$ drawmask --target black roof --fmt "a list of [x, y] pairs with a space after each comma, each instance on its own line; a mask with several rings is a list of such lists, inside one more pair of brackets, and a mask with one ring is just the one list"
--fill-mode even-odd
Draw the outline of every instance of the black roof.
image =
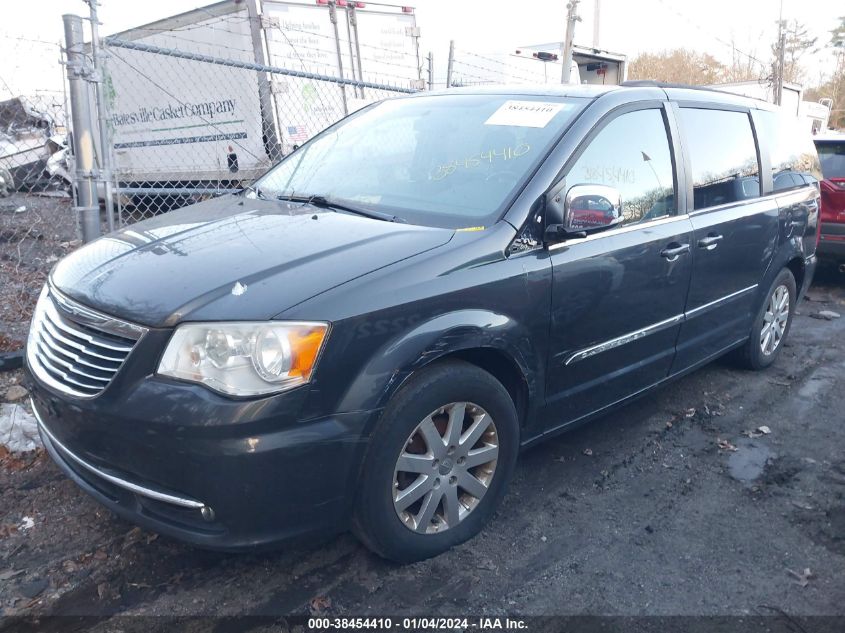
[[[657, 96], [654, 91], [658, 90], [671, 99], [715, 104], [719, 103], [768, 110], [776, 110], [777, 106], [761, 100], [710, 87], [668, 83], [649, 80], [626, 81], [619, 85], [567, 84], [519, 85], [491, 85], [458, 87], [444, 90], [416, 92], [414, 96], [461, 94], [482, 94], [495, 95], [569, 97], [596, 99], [607, 93], [625, 91], [638, 92], [640, 98], [653, 98]], [[651, 90], [651, 95], [646, 94]]]

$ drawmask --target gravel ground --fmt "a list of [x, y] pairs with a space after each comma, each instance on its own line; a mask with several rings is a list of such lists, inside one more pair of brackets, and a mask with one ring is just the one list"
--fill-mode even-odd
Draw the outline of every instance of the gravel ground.
[[[620, 615], [845, 615], [845, 425], [845, 319], [816, 319], [821, 309], [845, 313], [845, 276], [825, 270], [801, 307], [782, 357], [770, 370], [751, 374], [719, 361], [613, 414], [524, 453], [498, 517], [479, 537], [433, 560], [402, 567], [377, 559], [349, 536], [272, 553], [233, 555], [202, 551], [141, 530], [113, 516], [82, 493], [40, 451], [22, 456], [0, 455], [0, 614], [129, 615], [279, 615], [315, 613], [329, 615], [601, 614]], [[43, 276], [50, 260], [73, 236], [53, 228], [47, 212], [38, 211], [43, 238], [31, 249], [37, 259], [18, 266], [33, 278]], [[22, 341], [34, 290], [13, 283], [11, 294], [22, 298], [18, 307], [3, 302], [0, 331]], [[3, 223], [0, 244], [3, 268], [15, 267], [15, 241]], [[20, 373], [0, 374], [0, 400]]]
[[[41, 195], [15, 194], [9, 197], [0, 199], [0, 352], [19, 349], [25, 341], [30, 317], [39, 293], [48, 273], [57, 260], [81, 244], [77, 238], [75, 221], [71, 208], [70, 198]], [[62, 195], [57, 191], [52, 195]]]

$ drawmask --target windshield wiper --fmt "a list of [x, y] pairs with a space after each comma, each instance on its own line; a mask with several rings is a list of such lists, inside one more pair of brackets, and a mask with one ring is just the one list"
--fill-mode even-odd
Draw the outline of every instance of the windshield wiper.
[[301, 195], [295, 194], [290, 196], [286, 195], [278, 196], [278, 199], [286, 201], [307, 203], [317, 207], [344, 211], [365, 217], [384, 221], [393, 222], [405, 223], [406, 221], [398, 216], [351, 205], [347, 202], [320, 195]]

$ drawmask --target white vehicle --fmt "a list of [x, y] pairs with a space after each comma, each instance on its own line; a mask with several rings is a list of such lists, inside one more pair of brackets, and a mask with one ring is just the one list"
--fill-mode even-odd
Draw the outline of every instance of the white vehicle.
[[[818, 102], [803, 101], [803, 89], [801, 85], [792, 83], [784, 83], [780, 108], [806, 121], [809, 130], [814, 134], [827, 129], [831, 103], [831, 99], [823, 99]], [[707, 87], [722, 91], [739, 94], [771, 103], [775, 102], [775, 87], [770, 81], [747, 81], [712, 85]]]
[[[421, 87], [417, 26], [413, 7], [346, 1], [281, 2], [274, 0], [226, 0], [110, 36], [106, 83], [110, 127], [118, 179], [128, 189], [177, 193], [184, 188], [236, 187], [255, 178], [276, 161], [322, 129], [369, 102], [389, 96], [385, 91], [321, 81], [310, 74], [391, 86], [406, 91]], [[303, 77], [236, 67], [238, 63], [265, 65], [310, 75]], [[213, 63], [209, 58], [230, 60], [234, 65]]]
[[13, 98], [0, 102], [0, 193], [7, 192], [17, 188], [23, 190], [37, 183], [41, 178], [51, 153], [48, 142], [53, 124], [49, 117], [32, 109], [23, 98]]
[[[589, 47], [574, 45], [572, 54], [573, 64], [570, 73], [570, 83], [609, 85], [619, 85], [627, 80], [627, 55]], [[516, 51], [517, 56], [539, 59], [550, 56], [556, 58], [560, 56], [562, 42], [553, 42], [544, 44], [525, 46]], [[560, 75], [560, 64], [556, 63], [557, 75], [554, 79], [559, 83]], [[575, 74], [577, 69], [577, 79]]]
[[818, 102], [802, 101], [799, 107], [799, 116], [802, 116], [808, 120], [813, 134], [826, 132], [829, 128], [829, 121], [833, 100], [829, 98], [821, 98]]

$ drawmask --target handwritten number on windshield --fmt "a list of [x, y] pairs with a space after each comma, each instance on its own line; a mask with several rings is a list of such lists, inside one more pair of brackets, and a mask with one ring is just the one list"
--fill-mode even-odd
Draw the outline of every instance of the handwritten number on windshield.
[[492, 163], [497, 160], [508, 160], [522, 156], [530, 151], [530, 147], [527, 143], [523, 143], [515, 147], [507, 147], [502, 150], [491, 150], [470, 156], [459, 160], [455, 160], [443, 165], [439, 165], [431, 176], [431, 179], [435, 181], [441, 180], [454, 173], [460, 168], [467, 169], [471, 169], [477, 167], [485, 162]]

